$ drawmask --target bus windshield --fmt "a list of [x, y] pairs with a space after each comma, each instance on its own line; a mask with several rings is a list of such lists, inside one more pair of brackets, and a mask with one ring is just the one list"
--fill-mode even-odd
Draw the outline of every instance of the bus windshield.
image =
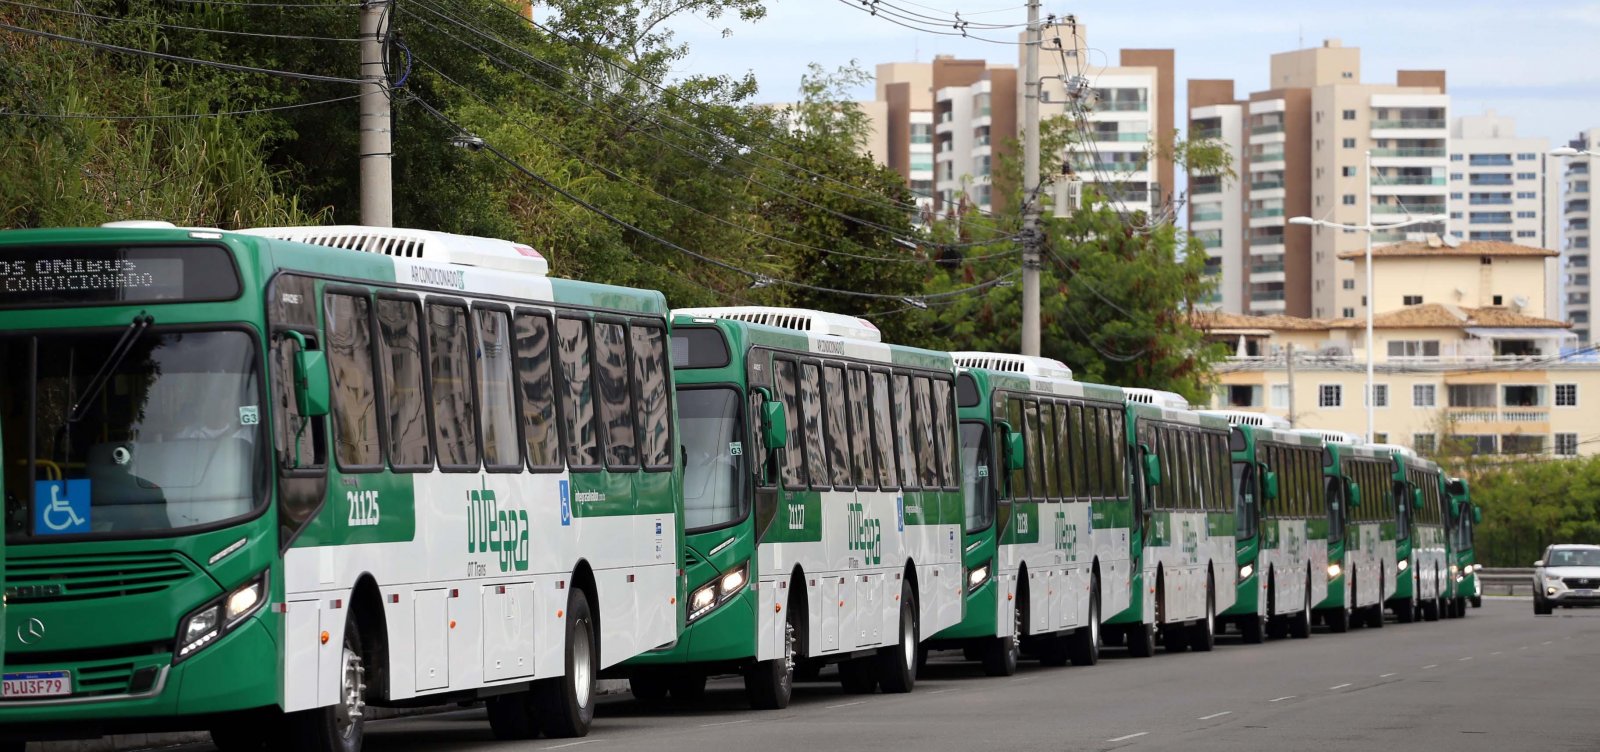
[[133, 334], [120, 358], [108, 357], [128, 332], [121, 330], [92, 333], [0, 337], [0, 372], [11, 387], [0, 401], [0, 419], [4, 426], [5, 477], [5, 524], [7, 537], [39, 541], [58, 536], [118, 537], [163, 535], [179, 529], [213, 525], [246, 516], [266, 501], [266, 440], [261, 424], [264, 414], [254, 340], [243, 330], [164, 332], [154, 329]]
[[1249, 462], [1235, 462], [1232, 466], [1232, 475], [1234, 495], [1236, 502], [1236, 538], [1241, 539], [1249, 539], [1255, 537], [1257, 516], [1255, 477], [1255, 470]]
[[988, 528], [993, 522], [994, 510], [991, 501], [991, 470], [989, 461], [990, 451], [987, 427], [981, 422], [964, 422], [960, 425], [966, 529], [970, 533]]
[[686, 530], [698, 530], [724, 526], [744, 518], [747, 510], [747, 495], [742, 492], [743, 449], [739, 394], [731, 388], [682, 388], [678, 390], [679, 432], [686, 457], [683, 479]]

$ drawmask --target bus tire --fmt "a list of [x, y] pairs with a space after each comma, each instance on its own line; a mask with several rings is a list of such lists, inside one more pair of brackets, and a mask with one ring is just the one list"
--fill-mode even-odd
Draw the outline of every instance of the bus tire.
[[1421, 609], [1422, 619], [1427, 622], [1435, 622], [1440, 620], [1442, 611], [1440, 598], [1436, 593], [1435, 597], [1424, 601], [1421, 605]]
[[1311, 598], [1311, 579], [1308, 573], [1305, 585], [1303, 609], [1299, 613], [1290, 617], [1288, 627], [1290, 636], [1295, 639], [1306, 639], [1311, 636], [1312, 628], [1312, 618], [1313, 612]]
[[1145, 658], [1154, 656], [1156, 644], [1155, 625], [1146, 623], [1127, 626], [1126, 637], [1127, 645], [1130, 657]]
[[647, 704], [658, 704], [666, 700], [671, 688], [664, 673], [652, 672], [635, 674], [629, 677], [629, 691], [637, 701]]
[[875, 671], [874, 658], [868, 657], [847, 660], [837, 665], [841, 686], [846, 693], [853, 694], [871, 694], [877, 689], [878, 679]]
[[1551, 604], [1541, 595], [1536, 592], [1533, 602], [1533, 606], [1535, 615], [1551, 615], [1553, 610]]
[[909, 581], [902, 581], [902, 588], [897, 642], [893, 645], [880, 648], [875, 658], [878, 682], [885, 693], [909, 693], [914, 689], [919, 662], [920, 638], [917, 603], [914, 591]]
[[792, 621], [794, 617], [792, 612], [785, 624], [785, 635], [784, 654], [778, 658], [753, 664], [745, 672], [745, 689], [751, 708], [763, 710], [785, 709], [790, 703], [796, 670], [794, 653], [795, 633]]
[[1187, 628], [1188, 647], [1195, 652], [1210, 652], [1214, 649], [1215, 639], [1215, 596], [1212, 581], [1208, 576], [1205, 611], [1205, 615]]
[[535, 682], [533, 691], [541, 725], [549, 738], [568, 738], [585, 736], [589, 731], [595, 712], [595, 684], [598, 671], [598, 651], [594, 631], [594, 622], [587, 595], [582, 589], [572, 588], [569, 596], [565, 627], [564, 675]]
[[999, 677], [1011, 676], [1015, 674], [1020, 656], [1020, 641], [1023, 629], [1022, 612], [1021, 607], [1013, 609], [1013, 634], [1005, 637], [998, 637], [985, 641], [981, 648], [981, 658], [983, 667], [987, 675]]
[[1074, 632], [1069, 641], [1068, 650], [1070, 660], [1074, 666], [1092, 666], [1097, 664], [1100, 656], [1101, 642], [1101, 618], [1100, 587], [1098, 574], [1091, 574], [1088, 623]]
[[1240, 617], [1237, 623], [1242, 643], [1247, 644], [1262, 644], [1265, 639], [1265, 629], [1264, 618], [1258, 614]]
[[335, 705], [288, 713], [284, 717], [283, 729], [288, 748], [308, 752], [359, 752], [364, 738], [366, 673], [358, 620], [353, 610], [346, 620], [342, 647], [343, 669], [340, 673], [340, 702]]

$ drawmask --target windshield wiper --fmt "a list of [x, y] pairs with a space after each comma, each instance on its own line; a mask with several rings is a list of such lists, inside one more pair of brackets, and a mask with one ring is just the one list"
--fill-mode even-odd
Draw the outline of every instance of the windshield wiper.
[[69, 410], [65, 420], [69, 424], [79, 422], [85, 417], [89, 408], [108, 382], [115, 370], [121, 363], [141, 335], [153, 324], [154, 318], [145, 312], [136, 315], [94, 376], [89, 383], [83, 396]]

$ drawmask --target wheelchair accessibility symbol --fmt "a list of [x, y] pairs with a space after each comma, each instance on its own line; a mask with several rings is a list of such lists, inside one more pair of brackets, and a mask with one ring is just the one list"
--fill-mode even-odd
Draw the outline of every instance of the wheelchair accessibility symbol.
[[35, 495], [35, 530], [41, 534], [69, 534], [90, 532], [90, 480], [36, 481]]

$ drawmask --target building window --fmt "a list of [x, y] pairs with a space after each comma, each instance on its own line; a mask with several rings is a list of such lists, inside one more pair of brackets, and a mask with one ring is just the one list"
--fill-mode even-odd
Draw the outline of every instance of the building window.
[[1473, 454], [1497, 454], [1497, 436], [1491, 435], [1451, 435], [1446, 438], [1461, 452]]
[[1450, 199], [1455, 200], [1460, 200], [1463, 198], [1463, 194], [1460, 192], [1451, 192], [1450, 195]]
[[1536, 180], [1538, 177], [1536, 173], [1517, 173], [1517, 180]]
[[1341, 313], [1344, 318], [1354, 318], [1355, 314], [1355, 309], [1353, 308], [1347, 307], [1342, 309]]
[[1342, 281], [1342, 285], [1343, 289], [1348, 290], [1355, 290], [1355, 280], [1347, 278]]
[[1432, 454], [1436, 449], [1436, 436], [1432, 433], [1419, 433], [1413, 434], [1412, 441], [1412, 448], [1420, 454]]
[[1463, 173], [1450, 173], [1449, 179], [1452, 181], [1459, 181], [1463, 179]]
[[1518, 211], [1516, 214], [1517, 218], [1522, 219], [1532, 219], [1537, 217], [1537, 213], [1534, 211]]
[[1387, 343], [1388, 356], [1392, 358], [1405, 357], [1438, 357], [1440, 353], [1440, 344], [1438, 340], [1392, 340]]
[[1388, 385], [1384, 384], [1372, 384], [1373, 407], [1384, 408], [1388, 406]]
[[1356, 196], [1353, 194], [1345, 194], [1342, 198], [1343, 205], [1350, 206], [1354, 206], [1356, 203]]
[[1288, 384], [1276, 384], [1271, 386], [1270, 399], [1271, 397], [1271, 407], [1277, 409], [1288, 409], [1290, 405]]
[[1342, 406], [1342, 386], [1335, 384], [1319, 385], [1318, 407], [1327, 408], [1337, 408]]
[[1573, 383], [1555, 384], [1555, 405], [1558, 407], [1578, 407], [1578, 401], [1577, 384]]
[[1537, 155], [1533, 153], [1519, 153], [1516, 158], [1520, 161], [1532, 161], [1536, 159]]
[[1341, 173], [1343, 177], [1352, 177], [1356, 176], [1356, 168], [1353, 166], [1346, 166], [1341, 168]]
[[1520, 230], [1516, 232], [1518, 238], [1532, 238], [1536, 237], [1537, 233], [1536, 231], [1526, 230]]
[[1554, 435], [1554, 452], [1556, 456], [1577, 456], [1578, 436], [1576, 433], [1558, 433]]
[[1352, 149], [1356, 148], [1356, 138], [1344, 138], [1342, 142], [1342, 147], [1348, 149]]
[[1408, 306], [1412, 306], [1421, 305], [1423, 302], [1423, 296], [1419, 295], [1405, 295], [1403, 298], [1403, 305]]
[[1537, 193], [1535, 192], [1523, 191], [1525, 192], [1517, 192], [1515, 196], [1519, 199], [1537, 199]]
[[1373, 443], [1384, 444], [1388, 443], [1389, 435], [1387, 432], [1373, 432]]
[[1413, 405], [1416, 407], [1436, 407], [1436, 385], [1432, 384], [1415, 384], [1413, 387]]
[[1463, 155], [1458, 153], [1452, 153], [1450, 156], [1450, 161], [1454, 162], [1458, 162], [1463, 160]]
[[1357, 116], [1356, 110], [1350, 109], [1343, 110], [1342, 117], [1344, 121], [1355, 121]]

